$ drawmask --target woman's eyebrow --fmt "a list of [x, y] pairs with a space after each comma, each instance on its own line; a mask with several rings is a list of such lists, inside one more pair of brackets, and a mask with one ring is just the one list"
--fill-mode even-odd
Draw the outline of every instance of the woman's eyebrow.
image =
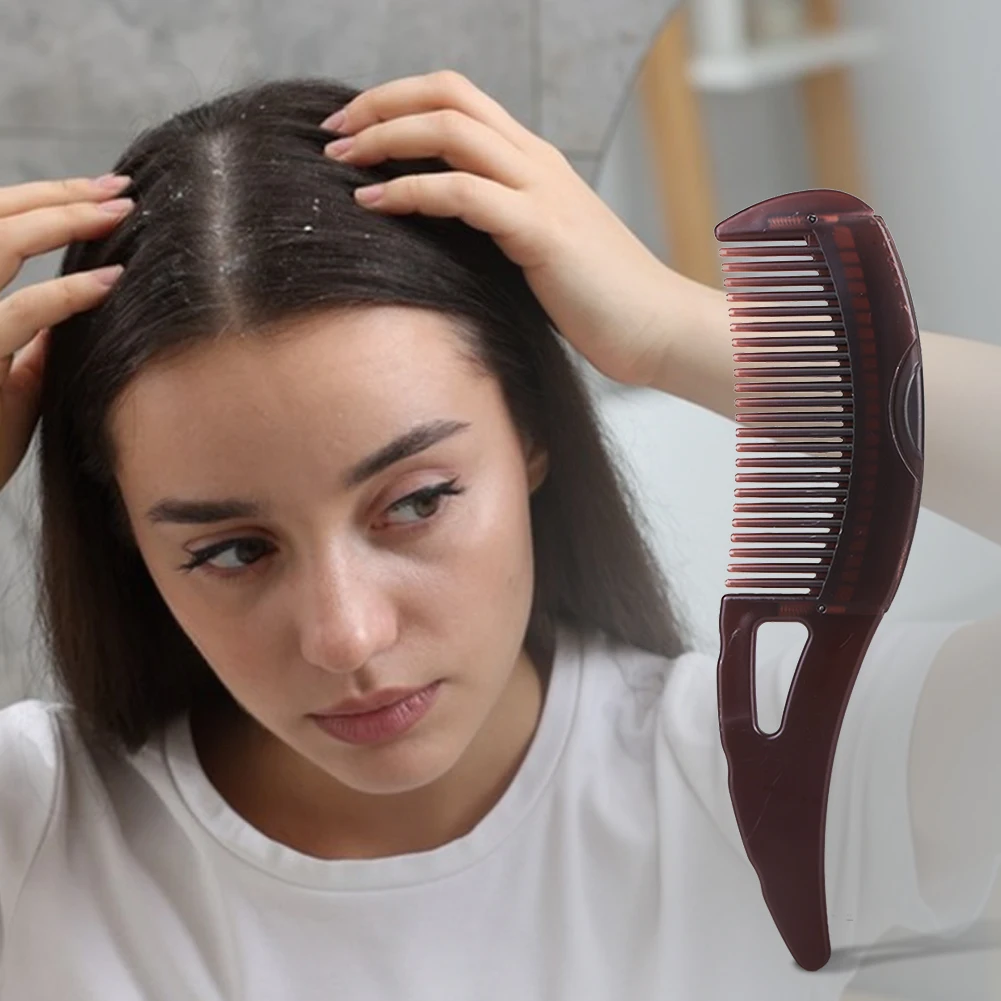
[[[341, 480], [344, 489], [351, 489], [360, 485], [396, 463], [417, 454], [470, 427], [468, 422], [449, 420], [435, 420], [418, 425], [397, 437], [351, 467]], [[242, 517], [259, 517], [266, 514], [266, 505], [254, 501], [234, 498], [217, 500], [188, 500], [177, 498], [164, 498], [149, 508], [145, 516], [151, 523], [206, 524]]]

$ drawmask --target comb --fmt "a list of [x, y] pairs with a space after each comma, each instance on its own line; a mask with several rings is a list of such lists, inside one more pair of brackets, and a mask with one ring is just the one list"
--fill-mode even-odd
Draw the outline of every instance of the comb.
[[[721, 602], [718, 698], [721, 737], [728, 764], [731, 800], [746, 853], [757, 873], [768, 909], [794, 960], [805, 970], [819, 970], [831, 958], [824, 877], [824, 841], [828, 794], [837, 740], [855, 679], [872, 638], [899, 585], [916, 525], [923, 471], [923, 389], [919, 338], [907, 284], [887, 226], [866, 203], [840, 190], [806, 190], [769, 199], [727, 218], [716, 227], [734, 337], [737, 468], [729, 588]], [[754, 660], [757, 628], [765, 622], [801, 622], [808, 632], [777, 732], [765, 733], [756, 721]]]

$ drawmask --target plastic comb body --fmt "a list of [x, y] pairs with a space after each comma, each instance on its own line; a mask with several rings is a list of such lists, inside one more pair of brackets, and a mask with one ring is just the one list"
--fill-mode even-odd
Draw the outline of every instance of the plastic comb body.
[[[806, 970], [820, 969], [830, 958], [824, 871], [825, 828], [828, 794], [839, 731], [864, 654], [900, 583], [917, 519], [923, 470], [923, 389], [919, 339], [907, 284], [887, 227], [867, 204], [839, 190], [809, 190], [768, 199], [717, 225], [734, 337], [737, 480], [730, 588], [721, 601], [718, 709], [732, 802], [745, 850], [758, 875], [767, 906], [795, 961]], [[777, 732], [765, 734], [756, 721], [754, 663], [757, 628], [769, 622], [801, 622], [809, 630]]]

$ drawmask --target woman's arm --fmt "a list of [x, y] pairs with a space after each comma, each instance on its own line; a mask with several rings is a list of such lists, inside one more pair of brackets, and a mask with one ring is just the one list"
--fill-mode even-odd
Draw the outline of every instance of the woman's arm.
[[[1001, 546], [1001, 347], [964, 338], [921, 331], [925, 404], [925, 462], [921, 504]], [[650, 385], [733, 419], [734, 385], [730, 321], [725, 294], [666, 271], [665, 292], [668, 305], [676, 313], [662, 363], [655, 368]]]

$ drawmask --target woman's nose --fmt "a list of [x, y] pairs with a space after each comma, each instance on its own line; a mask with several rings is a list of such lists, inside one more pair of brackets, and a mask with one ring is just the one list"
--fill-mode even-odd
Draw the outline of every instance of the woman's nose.
[[380, 653], [394, 644], [397, 638], [397, 613], [386, 582], [370, 571], [348, 565], [347, 561], [328, 557], [322, 564], [316, 563], [310, 568], [306, 585], [298, 597], [301, 653], [309, 663], [332, 672], [352, 672], [362, 667]]

